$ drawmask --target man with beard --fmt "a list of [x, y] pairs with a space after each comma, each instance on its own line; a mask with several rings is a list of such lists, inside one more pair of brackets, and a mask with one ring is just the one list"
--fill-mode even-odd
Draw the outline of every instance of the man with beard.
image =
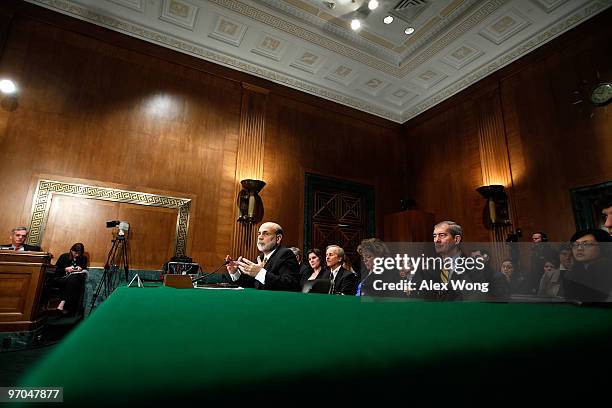
[[270, 290], [300, 291], [300, 278], [299, 267], [296, 257], [291, 250], [280, 245], [283, 237], [283, 231], [281, 225], [271, 222], [265, 222], [260, 227], [257, 234], [257, 248], [262, 252], [254, 262], [242, 257], [235, 261], [226, 255], [227, 269], [232, 281], [243, 287]]
[[[485, 284], [485, 277], [486, 273], [484, 264], [481, 259], [478, 264], [474, 258], [468, 258], [463, 255], [460, 245], [464, 235], [462, 227], [453, 221], [443, 221], [434, 226], [433, 239], [435, 251], [439, 258], [432, 269], [429, 265], [419, 267], [414, 276], [413, 292], [415, 296], [433, 300], [451, 300], [482, 299], [486, 293], [475, 291], [455, 290], [452, 286], [452, 281]], [[472, 260], [472, 262], [466, 262], [467, 258]]]

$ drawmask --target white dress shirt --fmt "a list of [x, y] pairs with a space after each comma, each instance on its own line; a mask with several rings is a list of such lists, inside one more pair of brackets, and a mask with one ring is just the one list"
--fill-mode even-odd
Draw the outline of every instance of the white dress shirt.
[[[257, 274], [254, 278], [260, 282], [261, 284], [265, 285], [265, 279], [267, 271], [266, 269], [262, 267], [262, 268]], [[232, 280], [233, 281], [237, 281], [241, 275], [242, 272], [238, 269], [233, 273], [229, 273]], [[267, 262], [272, 255], [276, 250], [276, 248], [264, 256], [263, 261], [264, 259], [264, 263], [268, 263]]]

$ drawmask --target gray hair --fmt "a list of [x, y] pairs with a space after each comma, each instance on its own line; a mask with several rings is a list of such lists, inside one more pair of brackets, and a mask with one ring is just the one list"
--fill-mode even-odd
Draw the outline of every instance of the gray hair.
[[326, 251], [331, 248], [337, 248], [336, 252], [339, 257], [343, 259], [344, 259], [345, 255], [345, 252], [343, 248], [337, 245], [330, 245], [326, 247]]
[[18, 226], [20, 227], [16, 227], [11, 230], [11, 234], [13, 234], [17, 231], [26, 231], [27, 234], [28, 232], [28, 228], [24, 226]]
[[443, 225], [447, 225], [451, 234], [453, 238], [458, 235], [462, 238], [463, 238], [464, 234], [464, 232], [461, 226], [455, 222], [453, 221], [442, 221], [434, 226], [434, 229], [439, 227]]
[[299, 248], [295, 247], [290, 247], [289, 249], [293, 252], [296, 257], [300, 257], [301, 259], [301, 252]]

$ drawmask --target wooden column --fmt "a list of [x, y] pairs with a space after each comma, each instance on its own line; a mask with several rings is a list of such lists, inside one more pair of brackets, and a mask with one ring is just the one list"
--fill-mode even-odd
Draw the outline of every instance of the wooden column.
[[492, 256], [495, 265], [499, 265], [502, 258], [506, 257], [505, 244], [506, 237], [516, 224], [516, 215], [513, 203], [513, 183], [503, 116], [498, 88], [496, 87], [475, 100], [475, 111], [477, 115], [477, 120], [482, 178], [484, 185], [504, 185], [508, 198], [509, 216], [512, 226], [497, 226], [490, 230], [490, 241], [494, 244]]
[[[263, 180], [264, 169], [263, 164], [265, 137], [265, 126], [266, 112], [269, 90], [247, 83], [243, 83], [242, 94], [242, 101], [240, 121], [240, 130], [237, 154], [235, 186], [234, 198], [236, 199], [242, 187], [240, 181], [246, 179], [252, 179]], [[258, 253], [256, 246], [256, 232], [259, 225], [236, 222], [234, 228], [232, 236], [232, 256], [244, 256], [253, 261]], [[239, 215], [237, 206], [234, 208], [234, 221]]]

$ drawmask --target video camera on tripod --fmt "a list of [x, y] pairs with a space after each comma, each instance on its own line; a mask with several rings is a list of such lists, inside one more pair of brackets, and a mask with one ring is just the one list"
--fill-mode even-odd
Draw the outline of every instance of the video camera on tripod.
[[115, 236], [113, 234], [112, 245], [107, 256], [102, 277], [94, 293], [90, 309], [90, 314], [93, 309], [100, 294], [105, 298], [109, 296], [116, 288], [119, 284], [120, 279], [118, 270], [123, 269], [125, 273], [125, 280], [128, 281], [129, 267], [129, 250], [127, 236], [130, 226], [127, 221], [114, 220], [106, 222], [106, 228], [119, 228]]
[[106, 226], [107, 228], [111, 228], [118, 227], [118, 236], [125, 237], [126, 234], [129, 230], [130, 224], [126, 221], [114, 220], [112, 221], [108, 221], [106, 222]]

